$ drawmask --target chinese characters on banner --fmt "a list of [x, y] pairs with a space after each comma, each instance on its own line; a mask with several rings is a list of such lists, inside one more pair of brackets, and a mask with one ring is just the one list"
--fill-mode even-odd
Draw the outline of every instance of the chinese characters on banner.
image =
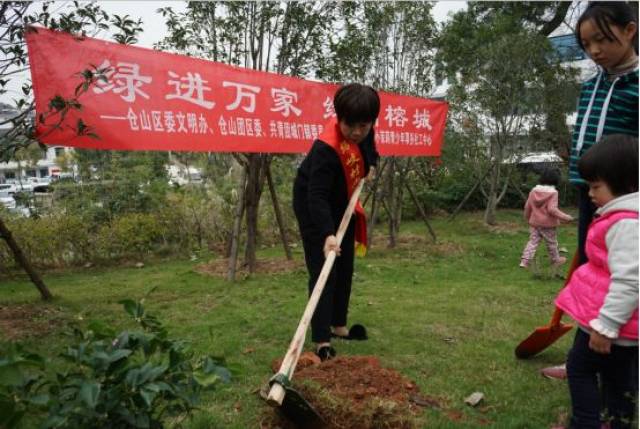
[[[306, 153], [313, 139], [323, 132], [323, 127], [334, 115], [332, 99], [338, 86], [241, 68], [199, 59], [113, 43], [91, 38], [78, 39], [68, 34], [40, 28], [26, 32], [37, 114], [44, 113], [53, 96], [71, 97], [80, 81], [79, 72], [94, 67], [105, 70], [103, 80], [98, 80], [79, 100], [82, 105], [82, 113], [70, 112], [65, 123], [71, 125], [52, 132], [50, 127], [60, 118], [50, 118], [43, 124], [38, 123], [37, 131], [43, 143], [98, 149], [239, 152]], [[445, 102], [380, 92], [382, 105], [376, 128], [376, 140], [380, 155], [439, 156], [448, 107]], [[79, 116], [100, 138], [78, 137], [72, 128]]]

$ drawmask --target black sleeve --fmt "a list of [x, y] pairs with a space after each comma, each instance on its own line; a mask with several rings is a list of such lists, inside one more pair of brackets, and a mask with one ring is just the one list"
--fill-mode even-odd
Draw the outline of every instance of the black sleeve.
[[335, 185], [337, 175], [342, 173], [340, 161], [333, 148], [326, 144], [320, 141], [316, 141], [312, 147], [310, 159], [311, 163], [308, 181], [308, 197], [307, 197], [309, 213], [312, 221], [320, 232], [323, 239], [336, 233], [336, 227], [333, 220], [330, 202], [330, 196]]
[[379, 154], [377, 151], [375, 143], [375, 132], [373, 127], [370, 132], [364, 140], [359, 144], [360, 148], [363, 158], [365, 166], [365, 178], [368, 174], [371, 166], [377, 166], [379, 158]]

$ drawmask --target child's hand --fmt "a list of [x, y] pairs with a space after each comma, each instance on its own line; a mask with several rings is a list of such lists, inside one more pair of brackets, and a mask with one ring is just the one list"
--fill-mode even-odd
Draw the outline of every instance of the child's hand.
[[323, 251], [326, 258], [331, 250], [335, 251], [336, 255], [336, 256], [340, 256], [340, 247], [338, 246], [337, 239], [335, 235], [330, 235], [326, 237], [323, 249]]
[[604, 354], [610, 354], [611, 348], [612, 340], [600, 334], [594, 330], [592, 330], [590, 335], [589, 348], [597, 353]]

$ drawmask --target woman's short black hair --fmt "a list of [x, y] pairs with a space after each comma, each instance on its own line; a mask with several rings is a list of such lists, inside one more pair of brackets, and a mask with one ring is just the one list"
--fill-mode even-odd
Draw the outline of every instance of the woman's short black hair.
[[638, 139], [630, 135], [618, 134], [604, 136], [599, 142], [588, 149], [578, 162], [578, 169], [581, 177], [587, 181], [601, 181], [605, 182], [614, 196], [619, 196], [638, 191], [638, 166], [639, 154]]
[[557, 187], [560, 181], [560, 171], [556, 168], [545, 168], [541, 173], [539, 178], [538, 183], [542, 185], [549, 185]]
[[[593, 20], [597, 27], [608, 40], [620, 42], [610, 29], [610, 25], [615, 25], [621, 28], [625, 28], [630, 22], [638, 23], [637, 10], [634, 10], [626, 1], [593, 1], [588, 4], [587, 8], [578, 19], [575, 29], [575, 34], [578, 45], [585, 51], [580, 34], [580, 27], [582, 23], [588, 20]], [[636, 33], [633, 44], [636, 53], [638, 53], [638, 39]]]
[[344, 120], [348, 124], [354, 124], [360, 122], [375, 122], [379, 114], [380, 108], [380, 99], [376, 90], [371, 87], [357, 83], [352, 83], [342, 87], [334, 94], [334, 106], [338, 121]]

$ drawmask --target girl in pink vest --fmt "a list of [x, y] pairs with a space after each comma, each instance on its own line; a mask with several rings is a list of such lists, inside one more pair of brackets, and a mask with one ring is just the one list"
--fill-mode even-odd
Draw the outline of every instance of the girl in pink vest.
[[556, 298], [556, 305], [578, 322], [579, 326], [567, 362], [567, 373], [572, 403], [571, 428], [601, 429], [603, 414], [612, 429], [632, 427], [638, 395], [638, 242], [638, 140], [631, 136], [615, 134], [605, 137], [585, 153], [578, 163], [579, 174], [588, 182], [590, 198], [597, 207], [596, 216], [589, 227], [585, 249], [589, 261], [576, 269], [567, 285]]
[[538, 185], [531, 190], [525, 205], [524, 216], [530, 227], [530, 237], [522, 253], [520, 267], [527, 268], [535, 255], [536, 250], [541, 240], [545, 241], [550, 259], [553, 265], [560, 265], [566, 262], [566, 258], [559, 255], [557, 236], [557, 227], [561, 221], [569, 221], [574, 220], [571, 216], [561, 211], [558, 207], [558, 192], [556, 188], [559, 182], [559, 171], [548, 168], [544, 170], [540, 176]]

